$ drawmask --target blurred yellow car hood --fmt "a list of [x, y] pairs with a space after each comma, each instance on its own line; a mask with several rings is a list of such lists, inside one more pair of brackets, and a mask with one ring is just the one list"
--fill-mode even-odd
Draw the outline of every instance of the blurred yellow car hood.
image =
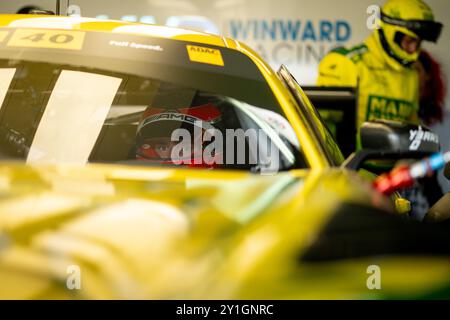
[[[450, 281], [448, 259], [432, 259], [375, 257], [322, 263], [300, 262], [299, 258], [311, 245], [342, 201], [371, 204], [389, 210], [389, 202], [375, 193], [355, 174], [340, 170], [318, 171], [294, 171], [267, 177], [238, 172], [167, 169], [102, 165], [90, 165], [84, 168], [65, 166], [34, 166], [12, 163], [0, 165], [0, 299], [58, 298], [101, 299], [253, 298], [370, 298], [423, 295]], [[366, 285], [366, 267], [375, 263], [384, 267], [384, 292], [370, 292]]]

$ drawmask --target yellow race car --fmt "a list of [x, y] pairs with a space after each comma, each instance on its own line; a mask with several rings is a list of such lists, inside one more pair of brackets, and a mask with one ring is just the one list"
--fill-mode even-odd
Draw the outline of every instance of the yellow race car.
[[[276, 73], [251, 49], [233, 39], [168, 27], [91, 19], [36, 15], [0, 15], [0, 299], [336, 299], [431, 298], [450, 297], [450, 237], [446, 225], [424, 225], [407, 219], [405, 200], [386, 197], [375, 191], [368, 177], [346, 168], [342, 154], [307, 97], [284, 66]], [[353, 169], [358, 169], [354, 158], [348, 161]]]

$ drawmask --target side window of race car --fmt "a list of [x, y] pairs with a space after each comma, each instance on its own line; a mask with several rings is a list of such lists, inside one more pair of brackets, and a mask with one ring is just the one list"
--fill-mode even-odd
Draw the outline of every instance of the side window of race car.
[[331, 165], [338, 166], [342, 164], [345, 160], [343, 155], [337, 144], [322, 119], [318, 111], [314, 107], [296, 80], [285, 66], [282, 66], [278, 73], [286, 84], [293, 95], [296, 99], [309, 123], [322, 149], [329, 161]]

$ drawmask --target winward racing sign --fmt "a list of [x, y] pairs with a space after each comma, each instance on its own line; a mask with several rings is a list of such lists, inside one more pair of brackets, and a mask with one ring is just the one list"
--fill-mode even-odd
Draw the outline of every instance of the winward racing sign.
[[343, 20], [334, 20], [286, 19], [233, 19], [226, 21], [225, 27], [227, 35], [248, 44], [258, 52], [263, 58], [271, 63], [274, 68], [278, 68], [282, 63], [295, 70], [299, 66], [303, 66], [304, 74], [312, 71], [306, 79], [299, 79], [310, 83], [314, 83], [317, 66], [323, 56], [335, 47], [345, 45], [352, 38], [352, 28], [350, 22]]

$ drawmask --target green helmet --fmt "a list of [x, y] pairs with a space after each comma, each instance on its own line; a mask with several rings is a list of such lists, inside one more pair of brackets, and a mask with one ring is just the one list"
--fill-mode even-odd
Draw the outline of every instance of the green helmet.
[[442, 30], [443, 25], [435, 21], [433, 13], [430, 7], [423, 0], [388, 0], [381, 9], [380, 22], [381, 28], [375, 33], [384, 50], [388, 62], [397, 69], [402, 66], [409, 66], [419, 59], [420, 49], [413, 53], [409, 53], [402, 49], [401, 44], [401, 39], [406, 35], [422, 40], [428, 41], [437, 42]]

